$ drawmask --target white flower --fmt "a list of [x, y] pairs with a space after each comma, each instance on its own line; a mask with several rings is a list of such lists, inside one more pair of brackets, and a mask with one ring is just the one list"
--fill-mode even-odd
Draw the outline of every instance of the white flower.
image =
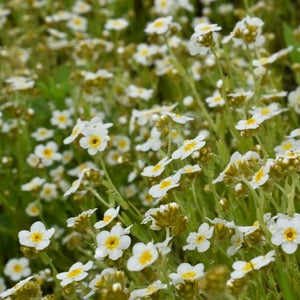
[[170, 117], [174, 122], [181, 124], [185, 124], [189, 121], [195, 120], [194, 119], [193, 117], [183, 116], [185, 115], [176, 114], [171, 112], [167, 112], [166, 115]]
[[214, 32], [221, 30], [221, 27], [216, 24], [201, 23], [196, 26], [194, 30], [195, 30], [195, 32], [191, 37], [189, 41], [187, 46], [189, 51], [192, 56], [199, 54], [202, 55], [206, 55], [208, 52], [210, 48], [205, 42], [205, 41], [210, 34], [212, 36], [208, 38], [210, 39], [212, 44], [215, 43], [215, 42], [217, 38], [217, 34]]
[[90, 209], [86, 211], [84, 211], [77, 216], [76, 217], [72, 217], [66, 220], [67, 224], [67, 227], [74, 227], [79, 220], [83, 218], [90, 218], [93, 213], [98, 209], [96, 208], [94, 209]]
[[181, 263], [177, 268], [177, 273], [173, 273], [169, 274], [169, 276], [172, 280], [172, 284], [175, 285], [179, 283], [184, 283], [184, 281], [195, 280], [201, 278], [204, 274], [204, 266], [202, 263], [196, 264], [198, 265], [193, 266], [188, 263]]
[[77, 0], [73, 6], [72, 7], [72, 11], [77, 14], [82, 14], [90, 12], [92, 9], [92, 7], [90, 5], [83, 1]]
[[251, 110], [250, 112], [255, 119], [255, 117], [258, 118], [263, 119], [263, 121], [264, 121], [283, 112], [287, 110], [288, 109], [281, 109], [278, 103], [271, 103], [269, 106], [265, 107], [257, 107]]
[[139, 299], [142, 297], [148, 296], [156, 292], [161, 289], [166, 289], [167, 287], [167, 285], [162, 283], [160, 280], [158, 280], [152, 283], [146, 288], [141, 289], [133, 290], [130, 294], [129, 300], [132, 300]]
[[11, 288], [1, 293], [0, 294], [0, 298], [3, 299], [8, 297], [12, 295], [16, 292], [22, 287], [29, 281], [34, 277], [32, 276], [31, 276], [19, 282]]
[[198, 232], [191, 232], [185, 241], [189, 244], [185, 246], [184, 245], [183, 250], [193, 250], [197, 248], [198, 253], [199, 252], [204, 252], [208, 250], [210, 246], [210, 242], [207, 240], [212, 237], [213, 233], [214, 227], [209, 227], [208, 223], [204, 223], [198, 227]]
[[261, 34], [262, 30], [262, 27], [264, 24], [262, 20], [256, 17], [252, 17], [246, 16], [243, 20], [239, 21], [235, 26], [235, 27], [232, 33], [228, 36], [223, 39], [223, 43], [227, 43], [233, 38], [236, 46], [240, 45], [245, 47], [245, 43], [248, 44], [249, 48], [252, 49], [260, 46], [264, 43], [265, 39]]
[[274, 63], [276, 60], [284, 56], [293, 50], [293, 46], [290, 46], [277, 52], [272, 54], [271, 56], [267, 57], [263, 57], [257, 60], [253, 60], [253, 66], [257, 67], [262, 66], [263, 66]]
[[149, 189], [149, 193], [152, 197], [156, 198], [160, 198], [165, 196], [169, 190], [175, 187], [179, 186], [179, 182], [181, 175], [180, 173], [176, 173], [172, 176], [170, 176], [161, 181], [160, 183], [153, 186]]
[[231, 237], [231, 241], [232, 245], [228, 248], [226, 252], [228, 256], [232, 256], [237, 253], [237, 252], [242, 246], [244, 241], [244, 237], [243, 233], [238, 230], [237, 230], [235, 234]]
[[43, 165], [45, 166], [49, 166], [53, 164], [53, 162], [61, 159], [61, 154], [57, 152], [58, 148], [57, 144], [56, 143], [51, 141], [44, 145], [41, 144], [36, 146], [34, 151], [35, 155], [39, 157], [40, 158]]
[[123, 250], [127, 249], [130, 245], [132, 239], [127, 235], [130, 231], [130, 228], [123, 229], [118, 223], [117, 225], [113, 226], [110, 232], [108, 231], [102, 231], [96, 236], [97, 242], [97, 246], [95, 254], [95, 259], [101, 259], [107, 256], [112, 260], [116, 260], [120, 258], [123, 254]]
[[162, 143], [160, 139], [161, 134], [155, 127], [151, 130], [149, 139], [144, 143], [140, 145], [137, 145], [136, 148], [137, 151], [141, 151], [146, 152], [150, 150], [157, 151], [161, 148]]
[[248, 262], [242, 261], [238, 261], [234, 262], [232, 266], [234, 270], [231, 274], [231, 278], [234, 279], [239, 279], [243, 277], [248, 273], [254, 270], [258, 270], [275, 260], [274, 255], [275, 257], [275, 251], [273, 250], [264, 255], [265, 256], [259, 256], [252, 259]]
[[212, 107], [223, 106], [225, 105], [225, 101], [224, 100], [219, 92], [220, 91], [215, 91], [212, 97], [209, 97], [205, 99], [205, 100], [209, 107], [214, 108]]
[[28, 204], [25, 210], [26, 214], [32, 217], [38, 216], [40, 213], [39, 207], [38, 207], [37, 203], [33, 202], [32, 202]]
[[276, 154], [276, 156], [283, 154], [284, 154], [288, 151], [292, 152], [299, 151], [300, 147], [300, 140], [291, 139], [287, 139], [287, 140], [282, 141], [282, 143], [274, 148], [274, 150]]
[[292, 219], [288, 219], [284, 218], [278, 219], [278, 220], [272, 233], [272, 235], [271, 242], [277, 246], [281, 245], [283, 251], [289, 254], [290, 254], [294, 253], [297, 249], [299, 243], [300, 245], [300, 219], [295, 217]]
[[87, 263], [83, 265], [81, 262], [78, 262], [72, 265], [69, 270], [68, 272], [63, 272], [56, 275], [56, 278], [63, 281], [60, 283], [62, 287], [64, 287], [69, 284], [75, 281], [75, 282], [83, 280], [84, 278], [88, 276], [88, 273], [85, 271], [89, 271], [92, 268], [93, 264], [93, 262], [92, 261], [88, 261]]
[[186, 140], [184, 141], [182, 146], [178, 149], [173, 152], [172, 157], [174, 159], [184, 159], [189, 156], [195, 151], [201, 149], [206, 143], [207, 142], [203, 141], [205, 137], [203, 134], [199, 134], [197, 137], [191, 140]]
[[35, 83], [32, 79], [19, 76], [15, 76], [17, 77], [12, 77], [5, 80], [5, 82], [10, 84], [11, 88], [16, 91], [19, 90], [25, 90], [29, 89], [33, 87]]
[[86, 31], [87, 27], [87, 19], [83, 17], [77, 15], [73, 15], [69, 20], [67, 23], [67, 27], [75, 31], [82, 31], [82, 32]]
[[193, 166], [191, 165], [187, 165], [182, 168], [180, 168], [177, 172], [181, 174], [189, 174], [197, 172], [200, 172], [201, 170], [200, 166], [197, 164], [193, 165]]
[[37, 250], [42, 250], [48, 247], [50, 243], [50, 239], [53, 235], [56, 229], [52, 228], [51, 228], [47, 230], [45, 226], [42, 222], [38, 221], [34, 223], [30, 226], [30, 231], [24, 230], [20, 231], [18, 234], [20, 244], [26, 246], [35, 248]]
[[148, 24], [145, 30], [146, 33], [148, 34], [152, 34], [154, 33], [159, 35], [162, 34], [166, 33], [169, 29], [170, 24], [171, 25], [173, 17], [172, 16], [168, 16], [166, 17], [158, 18], [154, 21]]
[[297, 89], [289, 93], [288, 98], [289, 106], [294, 109], [297, 114], [300, 114], [300, 85]]
[[53, 199], [57, 198], [58, 194], [57, 192], [57, 188], [55, 184], [51, 183], [45, 183], [42, 188], [41, 192], [40, 193], [40, 197], [45, 200], [47, 201], [51, 201]]
[[38, 128], [35, 132], [30, 135], [38, 141], [42, 141], [45, 140], [49, 138], [52, 138], [54, 134], [54, 131], [50, 129], [47, 129], [43, 127], [39, 127], [41, 128]]
[[147, 177], [156, 177], [161, 175], [165, 168], [172, 160], [167, 157], [166, 157], [161, 160], [155, 165], [153, 166], [149, 166], [145, 167], [141, 175]]
[[107, 134], [107, 130], [108, 129], [99, 127], [100, 128], [85, 128], [83, 132], [84, 137], [80, 139], [79, 143], [82, 148], [87, 149], [89, 154], [94, 156], [97, 152], [101, 152], [105, 149], [110, 138]]
[[119, 31], [128, 27], [129, 23], [126, 19], [122, 18], [117, 18], [119, 19], [109, 19], [105, 24], [105, 29], [108, 30], [114, 30]]
[[56, 110], [54, 112], [53, 110], [52, 116], [50, 120], [51, 124], [58, 127], [60, 129], [65, 129], [68, 127], [72, 126], [73, 122], [71, 116], [71, 111], [67, 110], [60, 111]]
[[128, 137], [124, 135], [116, 135], [118, 136], [114, 136], [113, 141], [114, 144], [117, 148], [119, 152], [124, 153], [128, 152], [130, 149], [130, 141], [129, 137]]
[[84, 128], [88, 123], [87, 121], [82, 121], [81, 119], [77, 119], [77, 122], [72, 131], [71, 135], [68, 137], [64, 139], [63, 143], [65, 144], [69, 144], [73, 142], [82, 132], [82, 131]]
[[249, 183], [253, 189], [255, 189], [263, 185], [269, 178], [270, 167], [276, 162], [272, 159], [268, 159], [268, 160], [265, 166], [263, 166], [253, 175], [252, 179]]
[[27, 183], [22, 185], [21, 188], [22, 191], [30, 191], [37, 190], [45, 181], [45, 179], [38, 177], [34, 177], [31, 181]]
[[30, 275], [31, 274], [31, 270], [29, 266], [29, 261], [28, 259], [23, 257], [24, 258], [14, 258], [9, 260], [6, 264], [4, 268], [4, 274], [9, 277], [13, 281], [19, 281], [22, 277], [26, 277]]
[[264, 120], [263, 118], [258, 116], [259, 117], [252, 117], [246, 120], [240, 120], [236, 126], [234, 127], [238, 130], [249, 130], [258, 128], [259, 126]]
[[299, 128], [292, 130], [288, 136], [286, 137], [290, 139], [292, 138], [299, 137], [300, 135], [300, 128]]
[[127, 262], [127, 267], [129, 271], [139, 271], [150, 265], [155, 262], [158, 257], [158, 252], [153, 242], [150, 242], [146, 244], [142, 243], [138, 243], [134, 245], [132, 249], [133, 255]]
[[96, 229], [100, 229], [104, 227], [110, 223], [111, 221], [117, 217], [120, 209], [120, 206], [116, 207], [118, 208], [109, 208], [109, 209], [105, 211], [103, 218], [104, 219], [94, 224], [94, 228]]
[[157, 52], [157, 46], [155, 45], [150, 45], [142, 43], [137, 46], [137, 51], [133, 56], [134, 60], [140, 64], [145, 66], [149, 66], [151, 63], [151, 59]]
[[135, 86], [136, 85], [129, 85], [129, 86], [126, 91], [128, 96], [128, 97], [133, 98], [139, 98], [148, 101], [153, 95], [153, 89], [147, 89]]

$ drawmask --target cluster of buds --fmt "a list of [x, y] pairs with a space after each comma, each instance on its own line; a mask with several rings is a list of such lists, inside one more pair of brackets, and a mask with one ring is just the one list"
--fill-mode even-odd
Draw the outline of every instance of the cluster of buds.
[[195, 299], [199, 294], [199, 287], [198, 285], [199, 281], [197, 280], [190, 280], [188, 281], [183, 282], [185, 283], [180, 283], [175, 286], [176, 293], [180, 299]]
[[224, 296], [227, 290], [227, 288], [226, 284], [229, 278], [229, 271], [227, 267], [228, 266], [221, 265], [217, 265], [206, 272], [204, 278], [200, 280], [199, 284], [201, 289], [202, 293], [210, 299], [215, 299], [220, 298], [221, 300]]
[[97, 291], [95, 299], [110, 300], [117, 300], [128, 299], [129, 295], [129, 292], [126, 286], [127, 286], [128, 279], [123, 271], [114, 271], [116, 272], [109, 273], [103, 276], [99, 282], [95, 287], [96, 287]]
[[151, 229], [156, 230], [165, 228], [169, 228], [173, 231], [170, 233], [174, 236], [178, 236], [186, 230], [188, 219], [185, 215], [181, 213], [180, 208], [175, 202], [164, 205], [162, 205], [158, 208], [148, 210], [145, 215], [146, 217], [142, 223], [147, 223], [148, 221], [152, 221]]

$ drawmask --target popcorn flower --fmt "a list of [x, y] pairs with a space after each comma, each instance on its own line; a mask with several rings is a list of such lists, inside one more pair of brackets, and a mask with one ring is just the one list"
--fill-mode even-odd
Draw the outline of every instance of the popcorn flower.
[[96, 238], [98, 247], [96, 248], [95, 257], [97, 259], [101, 259], [107, 256], [112, 260], [116, 260], [120, 258], [123, 254], [123, 250], [127, 249], [130, 245], [132, 239], [127, 235], [130, 231], [130, 228], [123, 229], [118, 223], [117, 225], [113, 226], [110, 232], [108, 231], [102, 231], [98, 233]]
[[78, 262], [74, 264], [70, 267], [69, 271], [60, 273], [56, 275], [57, 280], [58, 279], [62, 281], [60, 283], [62, 287], [64, 287], [73, 282], [77, 282], [82, 280], [88, 276], [87, 270], [88, 271], [92, 268], [93, 264], [93, 261], [89, 261], [85, 264], [80, 263], [82, 262]]
[[184, 283], [184, 281], [196, 280], [197, 279], [201, 278], [204, 274], [204, 266], [202, 263], [196, 264], [198, 265], [193, 266], [188, 263], [181, 263], [177, 268], [177, 273], [172, 273], [168, 276], [172, 279], [172, 284], [176, 285], [176, 284], [180, 283]]
[[127, 266], [128, 270], [133, 271], [139, 271], [152, 264], [157, 260], [158, 256], [158, 252], [153, 242], [149, 242], [146, 244], [142, 243], [138, 243], [134, 245], [132, 249], [133, 255], [127, 262]]
[[40, 251], [48, 247], [50, 243], [50, 238], [54, 235], [55, 229], [51, 228], [47, 230], [45, 226], [42, 222], [38, 221], [34, 223], [30, 226], [30, 231], [24, 230], [20, 231], [18, 234], [20, 244], [25, 246], [32, 247], [39, 251]]
[[120, 208], [120, 206], [116, 207], [118, 208], [109, 208], [109, 209], [105, 211], [103, 218], [104, 219], [94, 224], [94, 228], [96, 229], [100, 229], [106, 226], [112, 222], [118, 215]]
[[210, 242], [207, 240], [212, 237], [213, 233], [214, 227], [209, 227], [208, 223], [203, 223], [198, 229], [198, 233], [194, 232], [190, 233], [186, 241], [189, 244], [185, 246], [184, 245], [183, 250], [193, 250], [197, 248], [198, 253], [199, 252], [203, 252], [207, 251], [210, 246]]

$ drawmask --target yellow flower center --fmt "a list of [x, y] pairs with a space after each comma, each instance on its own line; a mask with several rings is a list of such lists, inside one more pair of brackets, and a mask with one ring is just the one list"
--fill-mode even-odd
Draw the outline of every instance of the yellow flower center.
[[73, 137], [77, 135], [79, 131], [79, 127], [77, 126], [76, 125], [71, 135]]
[[166, 7], [167, 5], [167, 1], [161, 1], [160, 4], [161, 7]]
[[165, 23], [161, 20], [157, 20], [159, 21], [154, 22], [153, 27], [155, 28], [159, 28], [163, 26], [164, 24]]
[[44, 136], [48, 133], [47, 132], [44, 128], [43, 130], [40, 130], [39, 133], [40, 136]]
[[293, 241], [296, 238], [297, 234], [296, 230], [295, 229], [290, 227], [291, 228], [287, 228], [284, 232], [284, 236], [285, 240], [289, 241]]
[[206, 31], [211, 30], [212, 26], [208, 25], [206, 26], [204, 26], [202, 27], [202, 31]]
[[197, 274], [197, 273], [193, 271], [189, 271], [184, 273], [180, 276], [185, 279], [189, 279], [194, 278]]
[[242, 270], [246, 272], [247, 272], [253, 269], [255, 265], [255, 264], [248, 262], [247, 262], [243, 268]]
[[47, 158], [51, 158], [53, 155], [53, 150], [49, 148], [45, 148], [43, 151], [43, 155]]
[[253, 118], [249, 118], [251, 119], [246, 120], [245, 124], [246, 122], [246, 125], [252, 125], [256, 123], [256, 120]]
[[23, 268], [20, 264], [15, 264], [13, 268], [13, 270], [15, 273], [19, 273], [22, 272]]
[[119, 237], [114, 235], [112, 235], [108, 237], [105, 242], [105, 245], [107, 249], [112, 250], [119, 246], [120, 241]]
[[164, 189], [168, 187], [172, 184], [172, 181], [168, 180], [163, 180], [165, 181], [162, 181], [159, 187], [160, 189]]
[[119, 140], [118, 146], [121, 148], [125, 148], [127, 146], [127, 142], [125, 140], [121, 140], [120, 142]]
[[117, 20], [113, 22], [113, 26], [118, 27], [122, 24], [121, 23], [119, 20]]
[[143, 56], [147, 56], [149, 54], [149, 50], [148, 49], [145, 49], [141, 50], [140, 54]]
[[197, 244], [201, 244], [205, 239], [205, 236], [202, 234], [198, 235], [196, 238], [196, 242]]
[[104, 224], [105, 223], [108, 223], [110, 221], [112, 221], [110, 220], [114, 217], [111, 215], [105, 215], [103, 219]]
[[288, 143], [287, 143], [284, 145], [282, 147], [283, 150], [287, 150], [291, 148], [292, 147], [292, 143], [290, 142]]
[[265, 173], [263, 168], [262, 168], [255, 174], [254, 181], [256, 182], [260, 181], [264, 175]]
[[83, 272], [83, 269], [82, 268], [78, 268], [76, 269], [75, 269], [69, 272], [67, 276], [68, 278], [72, 278], [75, 277], [79, 275]]
[[213, 102], [217, 102], [216, 103], [221, 101], [222, 100], [221, 96], [218, 96], [213, 98]]
[[97, 147], [101, 144], [101, 140], [99, 136], [95, 135], [92, 135], [89, 139], [89, 144], [92, 148], [96, 148]]
[[144, 265], [150, 262], [153, 258], [153, 256], [149, 250], [147, 250], [143, 252], [139, 259], [140, 264], [143, 265]]
[[146, 292], [148, 293], [152, 293], [156, 291], [158, 289], [156, 287], [149, 285], [151, 286], [147, 287]]
[[74, 25], [78, 26], [82, 25], [82, 20], [77, 18], [73, 20]]
[[190, 151], [198, 144], [194, 141], [190, 142], [189, 142], [184, 146], [183, 151], [186, 152]]
[[50, 195], [52, 191], [50, 188], [45, 188], [44, 191], [45, 196], [46, 195]]
[[34, 205], [34, 207], [33, 205], [30, 209], [31, 213], [35, 214], [39, 212], [38, 208]]
[[153, 167], [153, 172], [155, 172], [159, 171], [162, 167], [164, 165], [160, 164], [158, 164]]
[[267, 115], [271, 113], [270, 109], [266, 108], [263, 108], [261, 111], [261, 115]]
[[64, 123], [65, 123], [67, 119], [65, 115], [60, 115], [58, 118], [59, 122]]
[[30, 237], [31, 241], [35, 243], [38, 243], [42, 241], [43, 239], [43, 234], [39, 232], [35, 232], [31, 234]]

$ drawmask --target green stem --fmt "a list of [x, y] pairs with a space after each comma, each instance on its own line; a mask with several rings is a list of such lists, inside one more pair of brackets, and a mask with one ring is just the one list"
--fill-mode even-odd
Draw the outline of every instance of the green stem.
[[112, 208], [111, 207], [99, 194], [99, 193], [92, 188], [88, 188], [88, 189], [101, 203], [108, 208]]
[[60, 284], [59, 280], [56, 277], [56, 276], [58, 273], [56, 268], [53, 263], [51, 259], [46, 252], [41, 252], [40, 256], [41, 258], [41, 259], [45, 265], [49, 265], [52, 271], [54, 279], [57, 284]]
[[287, 214], [292, 217], [294, 215], [295, 211], [295, 206], [294, 201], [296, 185], [298, 181], [298, 175], [291, 173], [291, 177], [292, 181], [290, 193], [287, 196], [288, 200], [287, 207]]
[[104, 162], [103, 159], [102, 155], [100, 155], [100, 161], [101, 167], [105, 174], [106, 178], [108, 181], [113, 191], [114, 191], [117, 196], [117, 200], [118, 202], [124, 210], [126, 210], [130, 207], [128, 205], [119, 192], [115, 186], [109, 175]]

